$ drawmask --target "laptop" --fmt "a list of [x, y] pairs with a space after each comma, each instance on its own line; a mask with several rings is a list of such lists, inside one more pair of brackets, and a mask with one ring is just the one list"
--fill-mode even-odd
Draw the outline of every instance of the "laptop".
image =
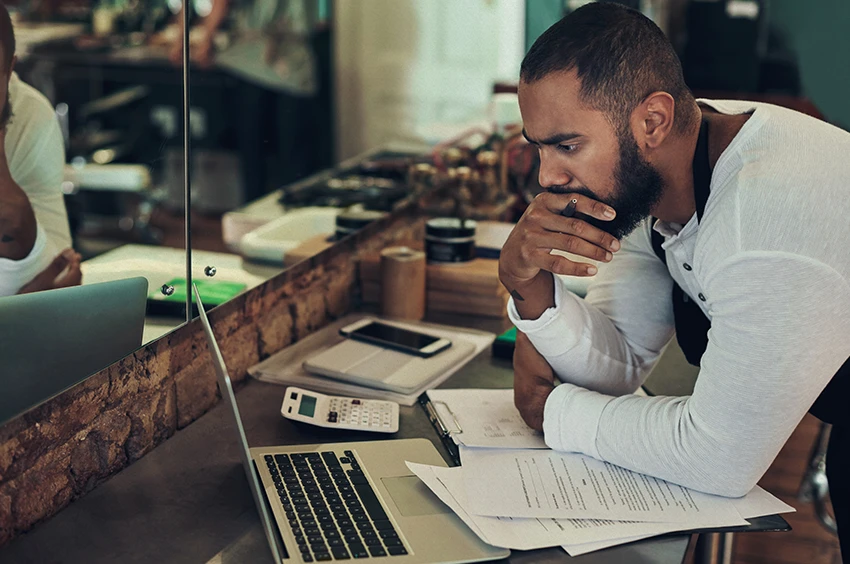
[[[425, 439], [382, 440], [344, 443], [249, 448], [236, 400], [222, 355], [203, 307], [199, 308], [221, 393], [234, 418], [243, 464], [270, 548], [276, 562], [296, 563], [359, 559], [371, 559], [394, 564], [479, 562], [507, 558], [511, 551], [485, 544], [406, 467], [405, 461], [444, 466], [445, 462], [431, 442]], [[196, 300], [201, 304], [197, 288], [193, 288]]]
[[143, 276], [120, 280], [44, 291], [0, 298], [0, 417], [0, 423], [7, 421], [69, 389], [91, 375], [133, 352], [142, 345], [148, 283]]

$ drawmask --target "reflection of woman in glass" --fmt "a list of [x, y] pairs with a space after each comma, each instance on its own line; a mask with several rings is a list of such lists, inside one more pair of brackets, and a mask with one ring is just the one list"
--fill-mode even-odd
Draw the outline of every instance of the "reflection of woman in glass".
[[[316, 88], [316, 68], [315, 57], [310, 46], [309, 35], [316, 18], [316, 2], [308, 0], [257, 0], [241, 2], [237, 0], [201, 0], [195, 2], [196, 10], [204, 16], [201, 33], [197, 43], [190, 47], [191, 60], [203, 67], [210, 67], [213, 63], [263, 87], [298, 95], [312, 95]], [[233, 31], [229, 43], [214, 56], [216, 35], [226, 19], [231, 7], [234, 3]], [[173, 63], [178, 64], [182, 61], [183, 38], [181, 32], [171, 51], [170, 57]]]
[[[246, 200], [252, 200], [328, 165], [332, 151], [327, 133], [331, 129], [327, 83], [320, 92], [315, 48], [319, 21], [319, 0], [194, 0], [195, 11], [204, 19], [191, 35], [190, 59], [200, 68], [214, 67], [240, 79], [237, 98], [227, 100], [238, 119], [231, 124], [235, 133], [233, 144], [239, 151]], [[170, 59], [176, 66], [182, 63], [183, 36], [181, 31], [171, 50]], [[226, 27], [228, 31], [227, 38], [218, 32]]]
[[22, 82], [14, 72], [15, 58], [15, 38], [10, 16], [4, 5], [0, 2], [0, 297], [22, 291], [34, 291], [80, 283], [80, 256], [71, 249], [70, 231], [61, 187], [64, 167], [64, 144], [54, 112], [46, 98], [30, 86]]

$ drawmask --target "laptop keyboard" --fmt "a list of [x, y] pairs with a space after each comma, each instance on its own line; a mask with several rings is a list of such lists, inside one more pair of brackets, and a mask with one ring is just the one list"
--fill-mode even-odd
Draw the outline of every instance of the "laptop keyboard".
[[347, 449], [341, 458], [331, 451], [306, 453], [268, 455], [264, 457], [301, 555], [305, 562], [338, 560], [405, 555], [407, 551], [352, 452]]

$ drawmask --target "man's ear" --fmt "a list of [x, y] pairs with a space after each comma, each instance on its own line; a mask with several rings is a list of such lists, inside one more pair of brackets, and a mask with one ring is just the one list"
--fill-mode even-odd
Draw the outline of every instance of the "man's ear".
[[659, 91], [648, 95], [635, 110], [632, 115], [632, 127], [636, 134], [636, 139], [639, 145], [648, 149], [654, 149], [660, 146], [673, 130], [675, 113], [675, 100], [668, 92]]

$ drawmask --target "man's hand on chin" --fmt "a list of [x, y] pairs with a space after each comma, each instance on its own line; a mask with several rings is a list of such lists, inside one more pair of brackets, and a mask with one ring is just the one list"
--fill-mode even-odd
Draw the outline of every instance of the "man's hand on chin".
[[525, 334], [517, 330], [516, 346], [513, 359], [514, 373], [514, 397], [515, 405], [526, 423], [531, 427], [542, 432], [544, 410], [546, 401], [555, 386], [555, 379], [553, 370], [543, 356], [539, 354]]

